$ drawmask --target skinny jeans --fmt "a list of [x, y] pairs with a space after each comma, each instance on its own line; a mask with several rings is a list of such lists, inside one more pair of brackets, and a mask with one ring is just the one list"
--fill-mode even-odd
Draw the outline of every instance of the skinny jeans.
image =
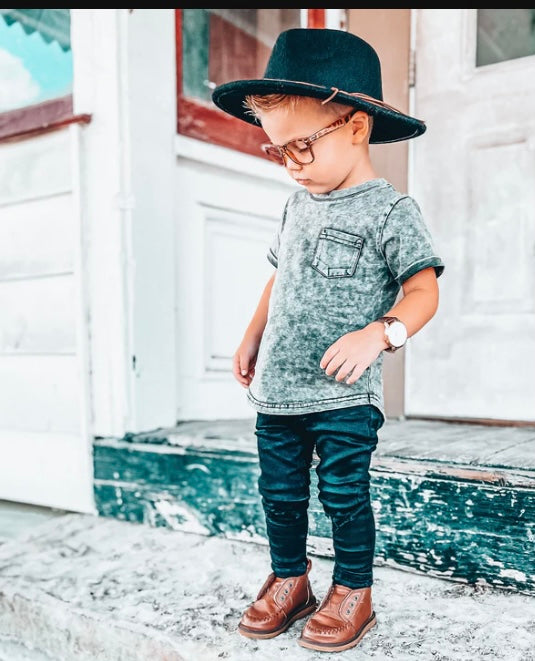
[[260, 471], [258, 485], [265, 517], [272, 571], [279, 577], [299, 576], [306, 572], [307, 557], [308, 513], [310, 497], [311, 469], [315, 449], [318, 460], [315, 468], [318, 480], [318, 498], [331, 523], [334, 558], [332, 582], [353, 588], [370, 587], [373, 582], [373, 562], [375, 546], [375, 522], [370, 499], [370, 479], [369, 470], [372, 452], [376, 449], [378, 438], [377, 433], [384, 423], [384, 415], [372, 403], [354, 406], [299, 415], [284, 415], [257, 413], [255, 432], [257, 442]]

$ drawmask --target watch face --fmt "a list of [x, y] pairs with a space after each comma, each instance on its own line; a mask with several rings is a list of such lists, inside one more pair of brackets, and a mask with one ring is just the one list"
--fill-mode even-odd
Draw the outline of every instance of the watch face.
[[390, 341], [394, 346], [398, 347], [402, 346], [405, 342], [407, 338], [407, 331], [405, 326], [402, 322], [394, 321], [389, 326], [388, 333], [388, 337]]

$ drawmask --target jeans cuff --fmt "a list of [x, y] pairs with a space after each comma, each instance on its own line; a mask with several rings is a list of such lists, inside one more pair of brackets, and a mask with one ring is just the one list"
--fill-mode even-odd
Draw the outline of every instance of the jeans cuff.
[[335, 584], [343, 585], [352, 589], [357, 589], [367, 587], [371, 587], [373, 583], [373, 577], [372, 573], [361, 573], [342, 571], [334, 571], [332, 578], [332, 583]]
[[300, 576], [305, 574], [307, 569], [307, 560], [305, 559], [304, 563], [298, 565], [282, 567], [278, 566], [272, 565], [272, 570], [278, 578], [286, 578]]

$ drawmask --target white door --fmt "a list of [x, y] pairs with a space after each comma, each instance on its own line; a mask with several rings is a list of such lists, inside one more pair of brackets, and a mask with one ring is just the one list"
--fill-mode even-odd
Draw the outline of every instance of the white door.
[[532, 31], [535, 10], [415, 9], [416, 81], [413, 113], [428, 123], [427, 133], [413, 142], [411, 191], [420, 203], [446, 267], [439, 281], [440, 301], [438, 312], [407, 348], [406, 414], [419, 416], [516, 421], [535, 421], [535, 214], [535, 47]]

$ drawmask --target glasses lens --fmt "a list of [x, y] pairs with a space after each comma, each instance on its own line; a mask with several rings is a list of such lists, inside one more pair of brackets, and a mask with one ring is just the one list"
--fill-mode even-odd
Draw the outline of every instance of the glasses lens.
[[287, 143], [286, 149], [290, 157], [295, 162], [303, 165], [312, 163], [314, 159], [310, 146], [303, 140], [298, 139]]
[[281, 165], [284, 165], [284, 160], [282, 151], [279, 147], [272, 144], [265, 144], [261, 146], [263, 150], [270, 159]]

